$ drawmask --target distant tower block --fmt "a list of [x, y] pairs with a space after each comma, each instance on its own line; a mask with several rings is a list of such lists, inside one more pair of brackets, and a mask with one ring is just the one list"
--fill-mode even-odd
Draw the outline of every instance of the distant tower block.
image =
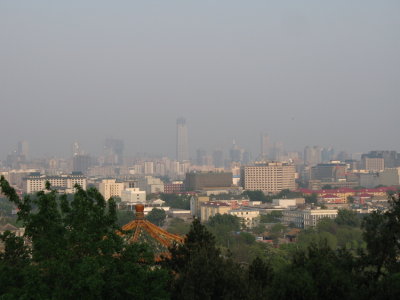
[[179, 161], [188, 161], [189, 159], [188, 138], [188, 133], [187, 129], [186, 120], [183, 118], [178, 118], [177, 121], [176, 152], [176, 159]]
[[29, 143], [26, 141], [19, 141], [17, 147], [18, 147], [17, 152], [18, 155], [23, 156], [26, 158], [28, 158], [29, 154]]
[[266, 134], [261, 134], [260, 141], [260, 157], [263, 159], [267, 159], [269, 151], [269, 136]]

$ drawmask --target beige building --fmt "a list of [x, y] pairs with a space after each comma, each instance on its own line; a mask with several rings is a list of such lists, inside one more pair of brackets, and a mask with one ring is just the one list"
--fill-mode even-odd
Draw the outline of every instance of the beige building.
[[121, 198], [122, 194], [122, 192], [124, 189], [124, 183], [120, 182], [116, 182], [116, 179], [104, 179], [99, 185], [99, 192], [101, 193], [105, 200], [109, 200], [112, 197], [117, 197]]
[[247, 228], [252, 228], [256, 227], [259, 223], [260, 219], [260, 215], [259, 210], [255, 209], [245, 208], [238, 208], [240, 209], [229, 210], [228, 213], [237, 217], [241, 219], [241, 220], [246, 227]]
[[241, 181], [242, 187], [246, 190], [260, 190], [266, 193], [277, 193], [285, 189], [292, 190], [296, 188], [295, 181], [295, 166], [291, 164], [276, 162], [271, 163], [267, 163], [257, 164], [253, 166], [246, 166], [242, 167], [241, 172]]
[[373, 157], [373, 158], [365, 156], [363, 157], [362, 158], [362, 163], [363, 169], [375, 172], [384, 170], [385, 166], [384, 162], [384, 158]]
[[200, 208], [200, 218], [201, 222], [206, 222], [210, 219], [209, 218], [214, 216], [217, 214], [227, 214], [230, 209], [231, 211], [231, 206], [228, 204], [223, 202], [217, 201], [213, 201], [215, 202], [207, 202], [201, 203]]
[[61, 193], [75, 193], [75, 185], [77, 184], [86, 190], [87, 184], [87, 178], [83, 175], [81, 173], [77, 174], [67, 174], [56, 176], [52, 176], [42, 175], [39, 173], [32, 173], [23, 179], [23, 189], [25, 193], [29, 194], [45, 190], [45, 187], [47, 180], [50, 184], [52, 189], [54, 189]]
[[190, 200], [190, 207], [191, 215], [195, 217], [200, 217], [201, 213], [201, 204], [207, 202], [209, 202], [209, 197], [207, 196], [192, 196]]

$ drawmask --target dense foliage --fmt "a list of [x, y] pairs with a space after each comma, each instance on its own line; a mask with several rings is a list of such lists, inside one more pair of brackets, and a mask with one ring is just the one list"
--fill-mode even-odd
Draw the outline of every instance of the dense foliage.
[[158, 226], [163, 226], [164, 223], [166, 218], [166, 214], [164, 209], [153, 208], [148, 214], [146, 217], [147, 220]]
[[166, 205], [171, 207], [172, 208], [189, 210], [190, 208], [190, 197], [192, 197], [188, 195], [170, 194], [163, 193], [159, 195], [161, 199], [166, 202]]
[[147, 299], [168, 299], [168, 293], [166, 288], [167, 272], [153, 267], [153, 255], [145, 245], [126, 245], [116, 231], [116, 205], [111, 199], [107, 204], [96, 189], [85, 191], [78, 187], [72, 201], [68, 201], [65, 195], [59, 196], [47, 186], [47, 191], [38, 193], [36, 197], [26, 196], [22, 201], [2, 176], [0, 183], [2, 191], [19, 209], [18, 217], [25, 227], [25, 240], [7, 232], [0, 236], [5, 245], [5, 251], [0, 256], [0, 294], [2, 299]]
[[[282, 245], [278, 248], [256, 241], [254, 235], [240, 230], [241, 224], [237, 218], [229, 215], [217, 215], [204, 225], [197, 220], [193, 222], [183, 244], [175, 244], [170, 250], [172, 254], [161, 263], [155, 263], [151, 249], [141, 244], [128, 245], [118, 234], [117, 215], [113, 200], [106, 202], [95, 189], [83, 190], [79, 188], [71, 200], [57, 194], [49, 188], [33, 197], [26, 196], [22, 201], [2, 177], [0, 184], [3, 192], [19, 209], [18, 218], [26, 229], [24, 239], [7, 232], [0, 236], [5, 245], [5, 251], [0, 254], [0, 299], [7, 299], [330, 299], [400, 299], [400, 201], [395, 197], [388, 212], [374, 212], [361, 221], [353, 212], [341, 211], [335, 220], [322, 220], [315, 229], [303, 231], [297, 243]], [[278, 223], [269, 228], [270, 234], [279, 233], [286, 229]], [[183, 230], [183, 222], [177, 219], [170, 223]]]

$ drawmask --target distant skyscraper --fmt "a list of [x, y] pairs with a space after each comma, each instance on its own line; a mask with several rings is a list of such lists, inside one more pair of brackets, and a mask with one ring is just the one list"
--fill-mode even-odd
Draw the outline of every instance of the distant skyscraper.
[[306, 146], [304, 150], [304, 163], [311, 166], [321, 163], [321, 156], [322, 150], [319, 146], [309, 147], [311, 146]]
[[321, 154], [321, 158], [322, 162], [328, 162], [332, 160], [333, 160], [334, 153], [334, 149], [331, 147], [327, 148], [323, 148]]
[[86, 174], [88, 170], [91, 165], [91, 158], [89, 155], [81, 154], [77, 154], [73, 156], [73, 172], [80, 172], [84, 174]]
[[230, 156], [231, 163], [232, 162], [241, 162], [242, 160], [243, 150], [239, 148], [236, 144], [235, 140], [233, 140], [233, 144], [232, 147], [229, 152]]
[[222, 150], [221, 150], [218, 149], [213, 152], [213, 163], [215, 167], [220, 168], [224, 166], [224, 155]]
[[271, 156], [272, 160], [277, 161], [282, 161], [284, 156], [284, 147], [282, 142], [275, 142], [271, 150]]
[[79, 155], [83, 154], [80, 148], [80, 146], [78, 142], [76, 140], [72, 145], [72, 155], [73, 157]]
[[261, 148], [260, 151], [260, 157], [262, 160], [266, 160], [268, 158], [269, 146], [269, 139], [268, 135], [264, 134], [261, 134], [260, 143]]
[[25, 159], [27, 159], [29, 154], [29, 145], [27, 141], [19, 141], [17, 147], [17, 155], [22, 156], [24, 156]]
[[111, 138], [107, 138], [105, 141], [104, 151], [105, 159], [105, 163], [108, 164], [115, 165], [119, 165], [123, 164], [123, 156], [124, 144], [122, 140], [118, 139]]
[[176, 157], [178, 161], [188, 161], [189, 159], [188, 138], [188, 133], [187, 129], [186, 120], [183, 118], [178, 118], [177, 121], [176, 152]]
[[207, 157], [207, 152], [203, 149], [198, 149], [196, 152], [196, 164], [200, 166], [205, 165], [207, 165], [207, 161], [206, 163]]

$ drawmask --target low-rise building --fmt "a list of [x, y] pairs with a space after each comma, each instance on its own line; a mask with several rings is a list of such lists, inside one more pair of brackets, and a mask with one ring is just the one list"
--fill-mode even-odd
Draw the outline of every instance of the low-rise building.
[[146, 203], [146, 192], [144, 191], [142, 191], [138, 188], [130, 188], [123, 190], [121, 193], [121, 201], [124, 202]]
[[79, 185], [82, 189], [86, 190], [87, 184], [87, 179], [82, 173], [78, 172], [74, 172], [70, 174], [65, 174], [57, 176], [52, 176], [42, 175], [39, 173], [30, 173], [30, 175], [24, 178], [23, 183], [23, 189], [24, 193], [29, 194], [45, 190], [46, 186], [46, 182], [50, 183], [52, 189], [54, 189], [62, 193], [67, 193], [67, 194], [75, 192], [75, 184]]
[[229, 210], [231, 210], [231, 206], [229, 204], [219, 201], [214, 201], [212, 202], [205, 202], [201, 203], [200, 208], [200, 219], [202, 222], [206, 222], [210, 219], [209, 218], [214, 216], [218, 214], [224, 214], [228, 213]]
[[183, 182], [181, 181], [176, 181], [171, 183], [165, 184], [164, 185], [164, 193], [171, 194], [177, 194], [182, 193], [185, 191], [185, 187]]
[[337, 217], [338, 209], [307, 209], [305, 210], [286, 210], [282, 211], [283, 216], [282, 218], [282, 222], [287, 225], [294, 224], [295, 227], [302, 228], [315, 227], [319, 220], [326, 218], [334, 219]]
[[273, 199], [273, 206], [276, 206], [282, 208], [287, 208], [305, 204], [305, 199], [303, 198], [295, 198], [293, 199]]
[[260, 213], [258, 209], [244, 208], [237, 208], [239, 209], [229, 210], [228, 212], [229, 214], [237, 217], [241, 219], [242, 223], [248, 228], [252, 228], [256, 227], [259, 223], [260, 219]]

